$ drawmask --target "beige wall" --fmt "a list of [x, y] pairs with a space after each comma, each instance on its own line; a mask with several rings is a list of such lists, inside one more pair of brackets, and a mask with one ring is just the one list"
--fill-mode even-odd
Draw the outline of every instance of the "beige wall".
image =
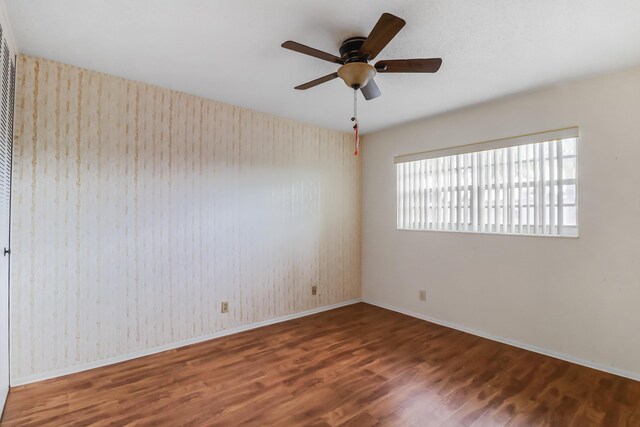
[[[14, 156], [12, 284], [12, 383], [18, 383], [79, 369], [107, 360], [257, 322], [354, 299], [360, 297], [360, 160], [352, 156], [352, 135], [326, 130], [183, 94], [40, 59], [20, 56]], [[230, 314], [220, 314], [220, 302], [230, 301]], [[319, 296], [311, 297], [311, 284], [319, 285]]]
[[[363, 147], [363, 291], [365, 299], [503, 339], [640, 378], [640, 189], [640, 67], [604, 76], [557, 86], [469, 108], [369, 135]], [[580, 126], [579, 151], [579, 209], [580, 237], [575, 239], [409, 231], [396, 231], [396, 179], [393, 156], [566, 127]], [[428, 302], [419, 302], [419, 289], [427, 289]]]

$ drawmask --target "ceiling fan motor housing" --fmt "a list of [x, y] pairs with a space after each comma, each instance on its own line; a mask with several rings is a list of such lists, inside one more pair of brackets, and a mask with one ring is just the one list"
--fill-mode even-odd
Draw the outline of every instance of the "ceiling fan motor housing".
[[359, 36], [349, 38], [343, 41], [339, 49], [340, 54], [342, 59], [347, 63], [352, 62], [367, 62], [367, 58], [364, 58], [360, 50], [362, 46], [366, 40], [366, 37]]

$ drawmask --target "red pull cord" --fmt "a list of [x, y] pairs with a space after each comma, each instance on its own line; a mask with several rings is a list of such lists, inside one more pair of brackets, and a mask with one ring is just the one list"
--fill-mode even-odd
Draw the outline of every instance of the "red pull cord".
[[355, 147], [354, 156], [357, 156], [359, 151], [359, 128], [357, 120], [354, 116], [355, 122], [355, 123], [353, 127], [355, 134]]
[[357, 156], [359, 151], [359, 129], [357, 117], [357, 91], [358, 90], [354, 89], [354, 114], [352, 118], [351, 119], [354, 123], [353, 130], [354, 128], [355, 138], [355, 145], [354, 156]]

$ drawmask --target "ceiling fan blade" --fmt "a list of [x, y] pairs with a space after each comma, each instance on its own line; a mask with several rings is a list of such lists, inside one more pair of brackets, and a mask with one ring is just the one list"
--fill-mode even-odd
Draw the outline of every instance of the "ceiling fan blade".
[[370, 100], [378, 97], [382, 94], [379, 88], [373, 79], [371, 79], [365, 86], [360, 89], [362, 93], [366, 100]]
[[442, 63], [442, 58], [431, 58], [429, 59], [412, 59], [390, 60], [381, 60], [375, 64], [376, 71], [380, 73], [434, 73], [438, 71]]
[[338, 73], [333, 73], [328, 75], [327, 75], [311, 81], [301, 85], [295, 87], [295, 89], [300, 90], [305, 90], [334, 79], [338, 77]]
[[362, 53], [368, 56], [368, 60], [374, 59], [395, 36], [404, 26], [406, 22], [400, 18], [388, 13], [383, 13], [360, 49]]
[[339, 64], [344, 64], [344, 62], [341, 58], [336, 56], [329, 53], [324, 52], [293, 41], [287, 41], [280, 45], [284, 48], [288, 49], [311, 56], [331, 62]]

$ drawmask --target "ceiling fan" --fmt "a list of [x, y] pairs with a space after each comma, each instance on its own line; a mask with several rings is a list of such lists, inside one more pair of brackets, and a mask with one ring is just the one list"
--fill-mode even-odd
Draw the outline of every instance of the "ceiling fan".
[[438, 71], [442, 63], [442, 58], [416, 59], [404, 59], [382, 60], [373, 65], [369, 64], [385, 47], [406, 24], [404, 20], [389, 13], [383, 13], [368, 37], [351, 37], [343, 41], [339, 49], [340, 57], [304, 45], [293, 41], [286, 41], [281, 46], [288, 49], [341, 65], [339, 69], [335, 72], [295, 87], [298, 90], [306, 90], [339, 77], [350, 87], [357, 91], [359, 89], [367, 101], [382, 95], [373, 78], [378, 73], [434, 73]]

